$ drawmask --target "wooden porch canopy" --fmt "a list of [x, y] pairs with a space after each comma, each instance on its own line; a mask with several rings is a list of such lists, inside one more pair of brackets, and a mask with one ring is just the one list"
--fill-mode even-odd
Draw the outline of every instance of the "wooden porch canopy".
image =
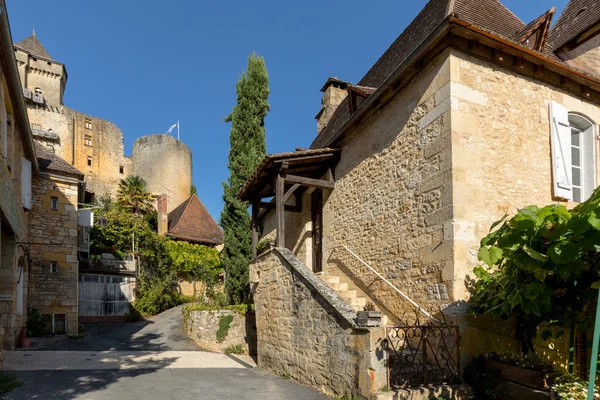
[[[302, 212], [302, 206], [301, 195], [307, 188], [312, 187], [327, 189], [333, 189], [334, 181], [332, 168], [339, 159], [339, 149], [323, 148], [322, 149], [304, 150], [293, 152], [280, 153], [267, 156], [259, 165], [252, 176], [245, 183], [238, 196], [241, 200], [248, 201], [252, 204], [252, 242], [253, 256], [256, 256], [256, 246], [258, 239], [258, 223], [269, 209], [276, 209], [277, 223], [276, 246], [285, 248], [285, 227], [284, 210]], [[293, 195], [296, 200], [294, 205], [287, 204]]]

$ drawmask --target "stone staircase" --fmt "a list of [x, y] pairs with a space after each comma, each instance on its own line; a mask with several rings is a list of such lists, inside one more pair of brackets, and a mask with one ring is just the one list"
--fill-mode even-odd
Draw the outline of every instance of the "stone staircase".
[[[335, 275], [328, 275], [321, 273], [317, 275], [333, 290], [356, 311], [363, 311], [368, 301], [366, 297], [361, 294], [355, 289], [350, 289], [348, 283], [342, 282], [340, 277]], [[382, 325], [384, 326], [388, 324], [388, 318], [383, 312], [382, 321]], [[380, 308], [374, 307], [378, 310]]]

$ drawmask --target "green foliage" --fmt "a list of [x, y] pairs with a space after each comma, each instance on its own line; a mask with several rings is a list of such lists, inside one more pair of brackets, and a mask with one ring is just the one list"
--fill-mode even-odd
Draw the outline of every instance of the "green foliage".
[[479, 400], [495, 400], [500, 398], [504, 392], [501, 385], [502, 379], [498, 371], [494, 369], [485, 368], [485, 359], [481, 356], [475, 359], [465, 367], [463, 375], [465, 382], [469, 384], [473, 389], [473, 398]]
[[282, 376], [284, 379], [288, 379], [288, 380], [292, 378], [292, 376], [290, 372], [286, 369], [282, 374]]
[[222, 269], [218, 251], [210, 247], [171, 240], [167, 237], [158, 235], [152, 223], [155, 213], [137, 214], [114, 203], [106, 205], [105, 209], [99, 209], [98, 214], [105, 222], [102, 227], [97, 223], [91, 230], [91, 254], [111, 252], [118, 258], [125, 258], [127, 253], [133, 253], [132, 239], [135, 240], [135, 257], [141, 262], [139, 267], [140, 271], [137, 281], [135, 306], [130, 311], [128, 320], [139, 320], [142, 315], [153, 315], [179, 304], [196, 300], [178, 293], [178, 276], [182, 275], [204, 282], [209, 289], [218, 282], [218, 276]]
[[141, 312], [136, 308], [134, 304], [129, 304], [129, 312], [126, 316], [126, 321], [129, 322], [135, 322], [139, 321], [144, 320], [144, 318]]
[[0, 372], [0, 395], [3, 395], [8, 393], [18, 387], [22, 386], [24, 384], [23, 383], [19, 381], [14, 377], [9, 375], [1, 374]]
[[[556, 394], [558, 399], [563, 400], [587, 400], [588, 382], [568, 374], [565, 375], [557, 378], [551, 388]], [[600, 398], [600, 387], [595, 384], [594, 393], [594, 399]]]
[[231, 322], [233, 321], [233, 316], [231, 315], [222, 315], [219, 320], [219, 326], [218, 330], [216, 334], [217, 341], [220, 343], [224, 341], [228, 334]]
[[266, 153], [266, 141], [264, 120], [269, 109], [268, 99], [269, 93], [269, 84], [267, 72], [263, 58], [253, 53], [248, 60], [247, 70], [241, 76], [236, 84], [237, 103], [232, 112], [224, 121], [231, 122], [230, 143], [228, 166], [230, 173], [228, 181], [223, 183], [224, 191], [224, 206], [221, 216], [221, 225], [224, 231], [223, 265], [226, 271], [226, 290], [231, 303], [243, 303], [248, 300], [249, 288], [248, 266], [251, 256], [251, 234], [250, 219], [248, 213], [248, 204], [238, 199], [238, 194], [243, 184], [251, 175]]
[[138, 176], [132, 176], [130, 175], [120, 181], [117, 193], [117, 202], [123, 209], [134, 214], [148, 214], [152, 212], [153, 208], [151, 196], [147, 189], [147, 185], [144, 179]]
[[27, 325], [27, 337], [36, 337], [43, 336], [47, 333], [45, 327], [46, 325], [43, 319], [42, 315], [38, 309], [30, 305], [28, 312]]
[[272, 243], [273, 242], [269, 239], [264, 239], [258, 243], [256, 247], [257, 255], [259, 255], [266, 251]]
[[197, 194], [197, 189], [195, 185], [193, 183], [190, 187], [189, 193], [190, 195], [191, 196], [195, 194]]
[[[582, 332], [591, 327], [600, 281], [599, 254], [600, 233], [600, 189], [597, 189], [587, 201], [570, 210], [562, 205], [550, 205], [545, 207], [529, 206], [522, 209], [511, 219], [504, 218], [492, 225], [492, 232], [482, 239], [478, 257], [484, 264], [475, 268], [474, 273], [479, 280], [472, 285], [472, 310], [477, 313], [484, 313], [503, 318], [516, 317], [518, 324], [517, 334], [524, 352], [533, 351], [532, 339], [537, 335], [538, 326], [545, 322], [549, 327], [556, 326], [565, 327], [574, 317]], [[543, 337], [548, 338], [548, 330]], [[494, 231], [495, 226], [501, 227]]]
[[245, 354], [245, 350], [243, 348], [241, 344], [236, 344], [238, 345], [233, 345], [226, 348], [224, 352], [226, 353], [224, 354], [234, 354], [241, 355]]
[[379, 390], [382, 392], [386, 392], [386, 393], [391, 391], [389, 387], [387, 385], [383, 387]]
[[534, 353], [529, 353], [525, 355], [519, 355], [508, 352], [501, 353], [491, 353], [486, 355], [485, 358], [489, 360], [495, 361], [514, 366], [535, 371], [547, 373], [555, 371], [552, 364], [547, 361], [541, 359]]

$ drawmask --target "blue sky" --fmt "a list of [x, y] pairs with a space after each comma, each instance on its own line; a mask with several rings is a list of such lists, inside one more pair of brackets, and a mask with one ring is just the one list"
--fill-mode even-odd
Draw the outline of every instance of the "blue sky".
[[[130, 155], [134, 140], [143, 135], [165, 132], [176, 120], [181, 120], [181, 138], [193, 151], [193, 179], [201, 199], [217, 222], [222, 208], [222, 183], [228, 176], [226, 165], [229, 146], [229, 125], [223, 121], [235, 104], [235, 83], [246, 65], [248, 55], [254, 50], [265, 58], [271, 85], [271, 110], [266, 121], [268, 152], [290, 151], [297, 147], [308, 147], [317, 133], [315, 117], [320, 108], [320, 88], [330, 75], [356, 83], [424, 6], [427, 0], [376, 0], [308, 0], [293, 2], [277, 0], [234, 1], [150, 0], [109, 0], [97, 2], [77, 0], [6, 0], [13, 38], [17, 42], [30, 35], [34, 24], [39, 39], [54, 59], [66, 65], [69, 76], [64, 105], [86, 113], [110, 120], [122, 130], [125, 136], [126, 154]], [[555, 5], [559, 15], [568, 0], [505, 0], [504, 4], [526, 23]]]

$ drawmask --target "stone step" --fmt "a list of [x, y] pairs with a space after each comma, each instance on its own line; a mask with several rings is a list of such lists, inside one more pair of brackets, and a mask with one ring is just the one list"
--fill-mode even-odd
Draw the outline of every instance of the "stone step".
[[355, 308], [360, 308], [356, 311], [362, 311], [364, 308], [366, 304], [366, 299], [362, 297], [356, 297], [349, 303]]
[[321, 279], [326, 283], [329, 284], [336, 283], [340, 283], [340, 278], [339, 276], [325, 275], [320, 275]]
[[348, 284], [346, 283], [329, 283], [328, 286], [332, 289], [337, 292], [342, 291], [347, 291], [348, 289]]
[[348, 290], [343, 290], [337, 291], [338, 295], [348, 302], [352, 301], [352, 300], [357, 298], [357, 294], [356, 290], [352, 289]]

